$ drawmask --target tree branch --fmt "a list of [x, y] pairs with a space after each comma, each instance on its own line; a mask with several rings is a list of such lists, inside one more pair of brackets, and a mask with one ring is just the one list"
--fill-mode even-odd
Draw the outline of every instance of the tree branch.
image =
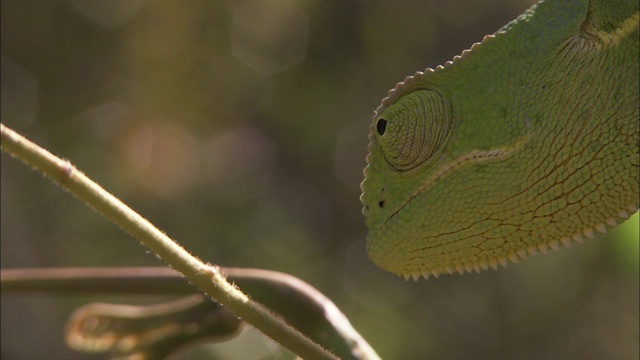
[[[352, 326], [346, 317], [333, 302], [309, 284], [295, 277], [281, 272], [258, 269], [242, 268], [220, 268], [228, 280], [238, 285], [253, 299], [279, 314], [290, 324], [312, 339], [316, 339], [322, 345], [332, 349], [339, 356], [346, 359], [379, 359], [378, 355]], [[193, 288], [186, 283], [181, 274], [171, 269], [163, 267], [139, 267], [135, 268], [47, 268], [25, 269], [4, 269], [0, 271], [0, 289], [3, 294], [23, 292], [46, 292], [64, 295], [81, 293], [102, 294], [193, 294]]]
[[76, 169], [70, 162], [59, 158], [0, 123], [1, 149], [29, 165], [78, 197], [101, 214], [115, 223], [139, 241], [172, 267], [182, 273], [193, 284], [247, 322], [295, 353], [304, 358], [323, 359], [337, 359], [334, 355], [306, 337], [261, 305], [253, 301], [236, 287], [228, 282], [217, 267], [208, 265], [192, 255], [144, 218]]

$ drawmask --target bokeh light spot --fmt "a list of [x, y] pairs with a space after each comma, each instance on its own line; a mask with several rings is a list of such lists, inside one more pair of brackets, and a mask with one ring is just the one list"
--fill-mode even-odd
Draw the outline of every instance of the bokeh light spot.
[[75, 11], [84, 17], [100, 26], [108, 28], [117, 27], [133, 17], [147, 2], [146, 0], [69, 0], [69, 3]]
[[175, 196], [188, 189], [196, 180], [199, 160], [198, 144], [194, 136], [189, 133], [182, 127], [169, 124], [136, 124], [124, 137], [120, 148], [125, 169], [123, 171], [138, 188], [158, 196], [169, 197]]
[[288, 69], [302, 61], [305, 55], [307, 43], [308, 22], [306, 14], [295, 5], [288, 1], [283, 0], [275, 1], [268, 1], [247, 0], [238, 3], [233, 11], [231, 41], [232, 39], [232, 54], [240, 61], [261, 74], [267, 76], [274, 75]]

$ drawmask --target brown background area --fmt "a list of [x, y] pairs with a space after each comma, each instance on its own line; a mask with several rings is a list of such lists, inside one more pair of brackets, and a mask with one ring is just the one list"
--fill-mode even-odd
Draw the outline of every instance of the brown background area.
[[[397, 2], [335, 1], [12, 1], [1, 2], [2, 122], [72, 162], [203, 259], [222, 265], [265, 268], [288, 272], [311, 283], [335, 301], [384, 359], [627, 359], [638, 358], [638, 232], [615, 232], [582, 245], [495, 271], [409, 283], [374, 267], [365, 255], [365, 232], [359, 198], [371, 113], [392, 86], [414, 71], [444, 63], [521, 13], [531, 3], [510, 1], [403, 1]], [[162, 264], [139, 245], [77, 200], [4, 154], [1, 173], [2, 267], [89, 266], [150, 266]], [[154, 302], [154, 298], [2, 296], [1, 359], [102, 359], [66, 349], [62, 337], [65, 318], [74, 308], [89, 301]], [[202, 358], [206, 352], [217, 352], [221, 358], [288, 358], [256, 336], [237, 340], [249, 344], [232, 349], [202, 348], [182, 355], [181, 359]]]

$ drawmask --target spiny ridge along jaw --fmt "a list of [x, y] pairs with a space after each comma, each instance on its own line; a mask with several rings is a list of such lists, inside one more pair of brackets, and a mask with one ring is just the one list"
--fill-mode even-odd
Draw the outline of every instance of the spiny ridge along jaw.
[[[605, 223], [599, 223], [592, 228], [588, 228], [579, 233], [574, 234], [570, 237], [564, 237], [559, 240], [553, 240], [546, 243], [541, 243], [536, 246], [532, 245], [526, 248], [523, 248], [511, 253], [504, 257], [486, 260], [476, 263], [459, 264], [454, 266], [448, 266], [443, 268], [420, 270], [397, 274], [408, 280], [412, 279], [417, 282], [421, 277], [427, 280], [432, 276], [437, 278], [444, 273], [452, 274], [456, 273], [462, 274], [475, 272], [478, 273], [482, 270], [487, 270], [490, 268], [498, 270], [500, 266], [506, 268], [509, 262], [518, 264], [520, 259], [525, 259], [530, 256], [535, 256], [539, 253], [545, 254], [549, 253], [549, 249], [559, 251], [562, 247], [571, 248], [574, 243], [583, 243], [583, 236], [590, 238], [595, 238], [594, 229], [601, 233], [606, 233]], [[608, 226], [616, 226], [617, 222], [615, 218], [609, 218], [605, 221]], [[626, 219], [630, 215], [625, 211], [618, 213], [622, 219]]]
[[520, 259], [525, 259], [529, 256], [536, 256], [538, 252], [544, 254], [549, 253], [549, 249], [559, 251], [562, 247], [571, 248], [574, 242], [582, 245], [585, 236], [591, 239], [595, 238], [595, 234], [594, 230], [603, 234], [607, 232], [608, 228], [612, 228], [618, 225], [622, 221], [627, 219], [639, 209], [637, 205], [629, 205], [626, 209], [621, 210], [614, 216], [608, 218], [590, 228], [586, 228], [581, 232], [575, 233], [557, 240], [552, 240], [546, 243], [542, 243], [517, 250], [504, 257], [486, 260], [476, 263], [469, 263], [464, 265], [450, 266], [444, 268], [423, 270], [400, 274], [407, 280], [411, 278], [416, 281], [421, 277], [427, 279], [431, 276], [438, 278], [440, 274], [445, 273], [452, 274], [456, 272], [462, 274], [474, 271], [478, 273], [482, 270], [487, 270], [491, 268], [498, 271], [499, 266], [507, 267], [509, 262], [518, 263]]

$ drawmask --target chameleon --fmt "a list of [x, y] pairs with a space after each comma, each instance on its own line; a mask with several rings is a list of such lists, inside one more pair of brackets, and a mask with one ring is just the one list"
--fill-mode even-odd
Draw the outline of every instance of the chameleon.
[[366, 242], [368, 255], [376, 265], [393, 273], [416, 280], [446, 273], [464, 273], [503, 266], [549, 250], [572, 245], [618, 224], [637, 211], [640, 204], [639, 175], [639, 3], [635, 0], [546, 0], [536, 4], [515, 19], [441, 66], [409, 76], [391, 90], [376, 110], [370, 128], [367, 164], [360, 198], [368, 231]]

